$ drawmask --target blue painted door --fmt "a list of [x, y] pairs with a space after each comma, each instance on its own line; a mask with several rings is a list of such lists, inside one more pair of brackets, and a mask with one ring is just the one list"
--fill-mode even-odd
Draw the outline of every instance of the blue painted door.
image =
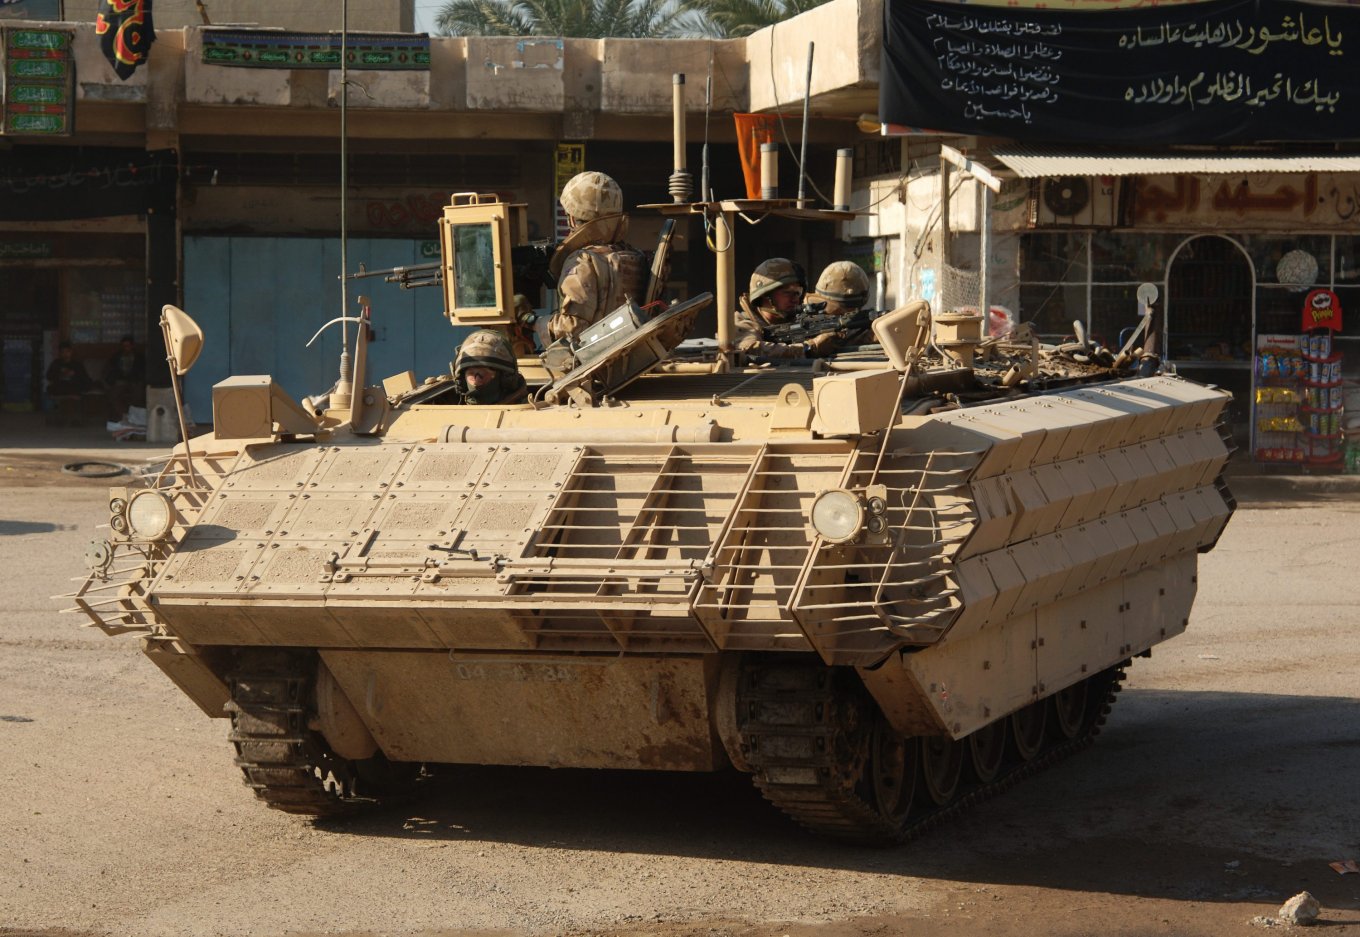
[[[211, 386], [229, 375], [268, 374], [296, 399], [326, 392], [338, 377], [341, 330], [339, 324], [331, 326], [308, 348], [305, 343], [328, 321], [341, 315], [339, 239], [189, 236], [184, 245], [185, 309], [205, 331], [205, 352], [185, 380], [185, 399], [199, 424], [211, 421]], [[451, 328], [443, 315], [442, 293], [437, 287], [405, 290], [376, 278], [350, 282], [347, 314], [359, 314], [358, 296], [369, 297], [375, 336], [368, 353], [368, 384], [410, 369], [420, 379], [447, 371], [457, 345], [468, 330]], [[361, 263], [370, 270], [428, 262], [421, 254], [422, 241], [378, 239], [351, 239], [347, 259], [351, 271]]]

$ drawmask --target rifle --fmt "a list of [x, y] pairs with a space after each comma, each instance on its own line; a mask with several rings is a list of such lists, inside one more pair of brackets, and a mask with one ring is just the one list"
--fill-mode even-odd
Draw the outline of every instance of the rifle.
[[867, 328], [878, 314], [875, 310], [861, 309], [842, 315], [824, 313], [826, 303], [813, 303], [800, 306], [794, 318], [788, 322], [765, 326], [765, 335], [769, 341], [785, 344], [798, 344], [829, 332], [851, 334]]

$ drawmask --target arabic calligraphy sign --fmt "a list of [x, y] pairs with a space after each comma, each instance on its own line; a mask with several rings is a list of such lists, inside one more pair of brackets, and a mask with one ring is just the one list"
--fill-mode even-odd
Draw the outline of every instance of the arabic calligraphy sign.
[[879, 110], [883, 123], [1025, 139], [1158, 144], [1354, 139], [1360, 110], [1360, 69], [1348, 66], [1345, 40], [1360, 57], [1360, 7], [1275, 0], [1227, 0], [1101, 11], [968, 6], [924, 0], [887, 0]]
[[45, 21], [58, 21], [62, 19], [61, 0], [0, 0], [0, 19], [22, 20], [38, 22]]
[[1244, 228], [1255, 230], [1297, 230], [1301, 225], [1325, 231], [1337, 226], [1354, 228], [1360, 221], [1360, 186], [1351, 175], [1340, 173], [1312, 173], [1304, 174], [1254, 174], [1234, 176], [1191, 174], [1142, 176], [1136, 180], [1132, 200], [1132, 220], [1139, 228], [1196, 229]]
[[4, 35], [0, 44], [0, 73], [3, 77], [3, 117], [0, 121], [0, 134], [8, 136], [66, 136], [72, 134], [74, 86], [74, 72], [72, 56], [72, 33], [63, 30], [8, 28], [0, 31]]
[[[207, 29], [202, 32], [202, 61], [207, 64], [226, 66], [281, 69], [339, 69], [341, 61], [341, 36], [337, 33], [305, 33], [277, 31]], [[359, 33], [349, 32], [345, 44], [348, 68], [363, 70], [430, 70], [429, 37], [379, 33]]]
[[43, 259], [52, 257], [52, 243], [41, 241], [7, 241], [0, 243], [0, 260], [33, 259]]
[[173, 152], [115, 148], [30, 146], [14, 148], [0, 168], [0, 221], [62, 220], [146, 213], [149, 207], [173, 201], [178, 165]]

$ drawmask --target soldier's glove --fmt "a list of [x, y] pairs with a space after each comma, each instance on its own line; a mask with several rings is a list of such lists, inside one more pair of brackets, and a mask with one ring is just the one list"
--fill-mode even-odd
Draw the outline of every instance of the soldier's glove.
[[839, 338], [836, 332], [828, 332], [815, 336], [804, 343], [807, 351], [807, 356], [813, 358], [828, 356], [834, 353], [839, 343]]

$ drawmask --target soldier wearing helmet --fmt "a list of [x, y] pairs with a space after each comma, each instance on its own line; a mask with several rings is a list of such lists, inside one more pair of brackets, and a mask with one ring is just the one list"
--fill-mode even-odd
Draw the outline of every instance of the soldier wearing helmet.
[[[824, 314], [847, 316], [859, 311], [866, 303], [870, 288], [870, 278], [861, 266], [850, 261], [836, 261], [826, 267], [817, 280], [815, 292], [808, 297], [809, 304], [825, 304]], [[838, 343], [842, 345], [858, 345], [876, 342], [869, 329], [862, 329], [852, 334], [838, 335]]]
[[479, 329], [468, 336], [459, 347], [453, 366], [455, 386], [463, 404], [509, 404], [520, 403], [527, 399], [527, 384], [521, 375], [509, 340], [505, 335], [490, 329]]
[[797, 314], [803, 294], [802, 275], [797, 265], [787, 258], [771, 258], [758, 265], [751, 276], [749, 292], [740, 298], [740, 308], [735, 319], [738, 335], [737, 350], [753, 360], [764, 361], [819, 357], [833, 352], [836, 340], [834, 333], [814, 337], [807, 342], [787, 343], [769, 340], [766, 331], [767, 326], [788, 322]]
[[610, 176], [597, 172], [583, 172], [573, 177], [562, 190], [561, 201], [572, 230], [559, 248], [553, 264], [561, 263], [558, 284], [558, 309], [550, 321], [549, 330], [553, 338], [577, 337], [581, 331], [621, 305], [627, 300], [641, 301], [648, 281], [648, 272], [644, 255], [624, 242], [628, 226], [628, 216], [624, 213], [622, 190]]
[[859, 265], [849, 261], [838, 261], [830, 264], [823, 270], [816, 284], [816, 292], [809, 300], [815, 302], [826, 302], [826, 314], [845, 315], [861, 309], [867, 300], [870, 287], [868, 275]]

